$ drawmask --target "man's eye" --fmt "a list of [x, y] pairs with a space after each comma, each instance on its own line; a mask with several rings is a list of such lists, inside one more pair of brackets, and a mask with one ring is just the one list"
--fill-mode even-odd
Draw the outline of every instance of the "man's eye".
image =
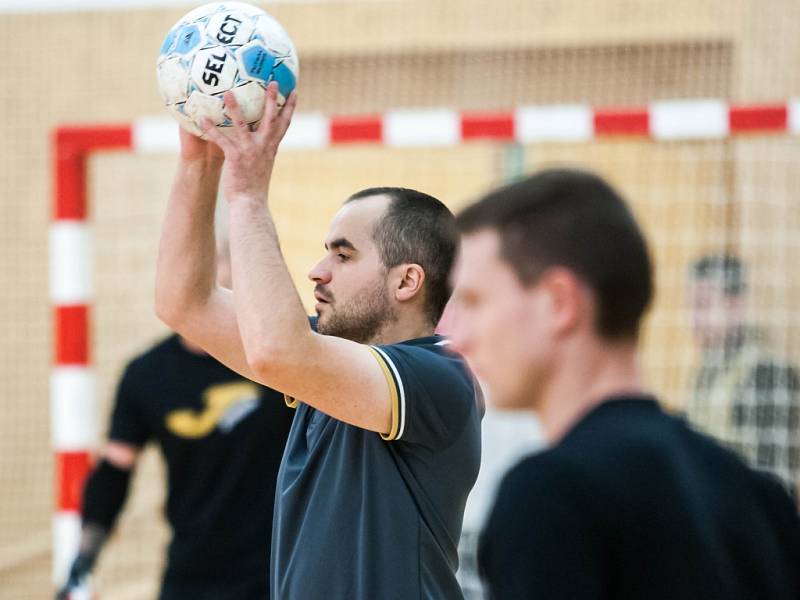
[[337, 257], [341, 262], [345, 262], [351, 258], [345, 254], [339, 253], [338, 252]]

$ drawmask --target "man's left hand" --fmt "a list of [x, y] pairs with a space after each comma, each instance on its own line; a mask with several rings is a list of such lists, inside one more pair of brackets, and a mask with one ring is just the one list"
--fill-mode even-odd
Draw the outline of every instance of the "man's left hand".
[[282, 109], [277, 104], [278, 84], [272, 81], [268, 86], [265, 95], [265, 107], [263, 117], [255, 131], [251, 131], [250, 125], [246, 121], [233, 93], [229, 91], [224, 94], [225, 107], [234, 123], [226, 134], [206, 119], [202, 124], [203, 130], [207, 138], [221, 148], [225, 156], [225, 169], [222, 188], [223, 194], [228, 201], [233, 202], [240, 198], [255, 198], [262, 200], [267, 196], [272, 170], [278, 147], [288, 128], [296, 105], [296, 93], [292, 92]]

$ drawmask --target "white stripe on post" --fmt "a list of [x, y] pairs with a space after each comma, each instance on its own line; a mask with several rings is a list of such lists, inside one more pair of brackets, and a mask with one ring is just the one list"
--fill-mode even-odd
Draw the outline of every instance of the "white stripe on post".
[[82, 451], [96, 447], [98, 441], [97, 422], [97, 409], [95, 401], [95, 380], [93, 372], [87, 367], [55, 367], [51, 376], [51, 436], [53, 448], [58, 451]]
[[[153, 153], [170, 153], [179, 152], [180, 146], [177, 122], [167, 117], [153, 117], [139, 119], [134, 122], [132, 129], [132, 145], [135, 152], [144, 154]], [[298, 113], [294, 117], [291, 125], [281, 145], [282, 149], [317, 149], [327, 147], [330, 143], [330, 119], [321, 113]]]
[[92, 275], [92, 243], [90, 231], [84, 221], [57, 221], [51, 224], [49, 235], [49, 265], [50, 299], [55, 304], [77, 304], [86, 303], [93, 294]]
[[132, 126], [132, 136], [131, 140], [133, 151], [137, 153], [170, 153], [177, 152], [180, 147], [177, 121], [168, 117], [150, 117], [136, 120]]
[[800, 99], [793, 99], [788, 102], [787, 108], [788, 110], [788, 119], [787, 128], [790, 133], [796, 134], [800, 134]]
[[330, 145], [330, 118], [320, 113], [298, 113], [293, 118], [291, 123], [281, 144], [282, 149], [317, 149], [324, 148]]
[[76, 555], [79, 547], [81, 527], [81, 517], [77, 512], [65, 511], [59, 511], [54, 515], [53, 522], [53, 581], [60, 585], [65, 581], [72, 561]]
[[448, 146], [457, 145], [461, 139], [461, 127], [460, 116], [457, 112], [447, 109], [434, 109], [432, 110], [399, 110], [389, 111], [383, 118], [383, 141], [386, 145], [398, 147], [431, 146]]
[[727, 104], [721, 100], [709, 99], [708, 100], [672, 101], [653, 102], [650, 107], [650, 133], [656, 139], [666, 140], [687, 139], [714, 139], [726, 137], [729, 133], [729, 110]]
[[584, 105], [555, 105], [551, 106], [537, 106], [521, 107], [515, 111], [515, 139], [521, 143], [529, 143], [543, 141], [582, 141], [591, 139], [594, 134], [593, 112], [590, 106]]

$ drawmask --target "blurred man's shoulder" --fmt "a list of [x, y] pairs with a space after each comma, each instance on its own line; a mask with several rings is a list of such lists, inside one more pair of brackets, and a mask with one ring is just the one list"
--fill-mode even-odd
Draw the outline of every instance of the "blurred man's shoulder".
[[145, 349], [134, 355], [130, 358], [127, 364], [127, 370], [132, 371], [136, 371], [142, 369], [147, 369], [157, 364], [167, 356], [177, 353], [190, 353], [181, 343], [180, 338], [177, 334], [171, 334], [157, 340]]

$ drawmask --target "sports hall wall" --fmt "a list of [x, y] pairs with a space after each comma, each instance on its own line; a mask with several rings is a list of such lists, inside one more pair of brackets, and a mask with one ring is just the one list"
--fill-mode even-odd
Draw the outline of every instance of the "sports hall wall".
[[[396, 107], [454, 107], [468, 110], [503, 109], [525, 104], [584, 103], [599, 106], [635, 106], [662, 99], [711, 97], [746, 103], [783, 101], [800, 94], [800, 6], [795, 0], [439, 0], [435, 3], [410, 0], [264, 4], [291, 33], [301, 57], [300, 110], [340, 114], [377, 113]], [[800, 290], [794, 267], [800, 263], [800, 140], [772, 134], [712, 141], [654, 143], [640, 138], [529, 146], [481, 142], [448, 149], [388, 149], [362, 145], [280, 155], [272, 197], [284, 251], [303, 294], [309, 295], [305, 274], [319, 254], [326, 225], [342, 199], [355, 190], [377, 184], [400, 184], [430, 191], [456, 209], [492, 185], [553, 161], [587, 164], [610, 177], [629, 197], [651, 240], [658, 277], [658, 295], [643, 341], [647, 380], [673, 408], [681, 405], [690, 370], [697, 361], [684, 294], [687, 263], [703, 251], [727, 249], [739, 252], [749, 263], [752, 317], [767, 329], [781, 353], [800, 364]], [[0, 15], [0, 39], [4, 84], [0, 90], [0, 182], [3, 206], [0, 228], [0, 272], [3, 278], [0, 361], [0, 598], [49, 598], [53, 491], [48, 384], [51, 355], [51, 324], [47, 285], [47, 235], [51, 203], [50, 133], [57, 124], [125, 122], [163, 112], [155, 86], [154, 59], [164, 33], [188, 8]], [[106, 153], [90, 161], [90, 186], [95, 245], [94, 359], [97, 366], [100, 430], [103, 434], [114, 383], [126, 359], [166, 332], [153, 316], [151, 303], [157, 236], [175, 158]], [[140, 470], [117, 536], [101, 559], [98, 577], [106, 598], [152, 598], [166, 534], [160, 519], [160, 464], [151, 451]]]

